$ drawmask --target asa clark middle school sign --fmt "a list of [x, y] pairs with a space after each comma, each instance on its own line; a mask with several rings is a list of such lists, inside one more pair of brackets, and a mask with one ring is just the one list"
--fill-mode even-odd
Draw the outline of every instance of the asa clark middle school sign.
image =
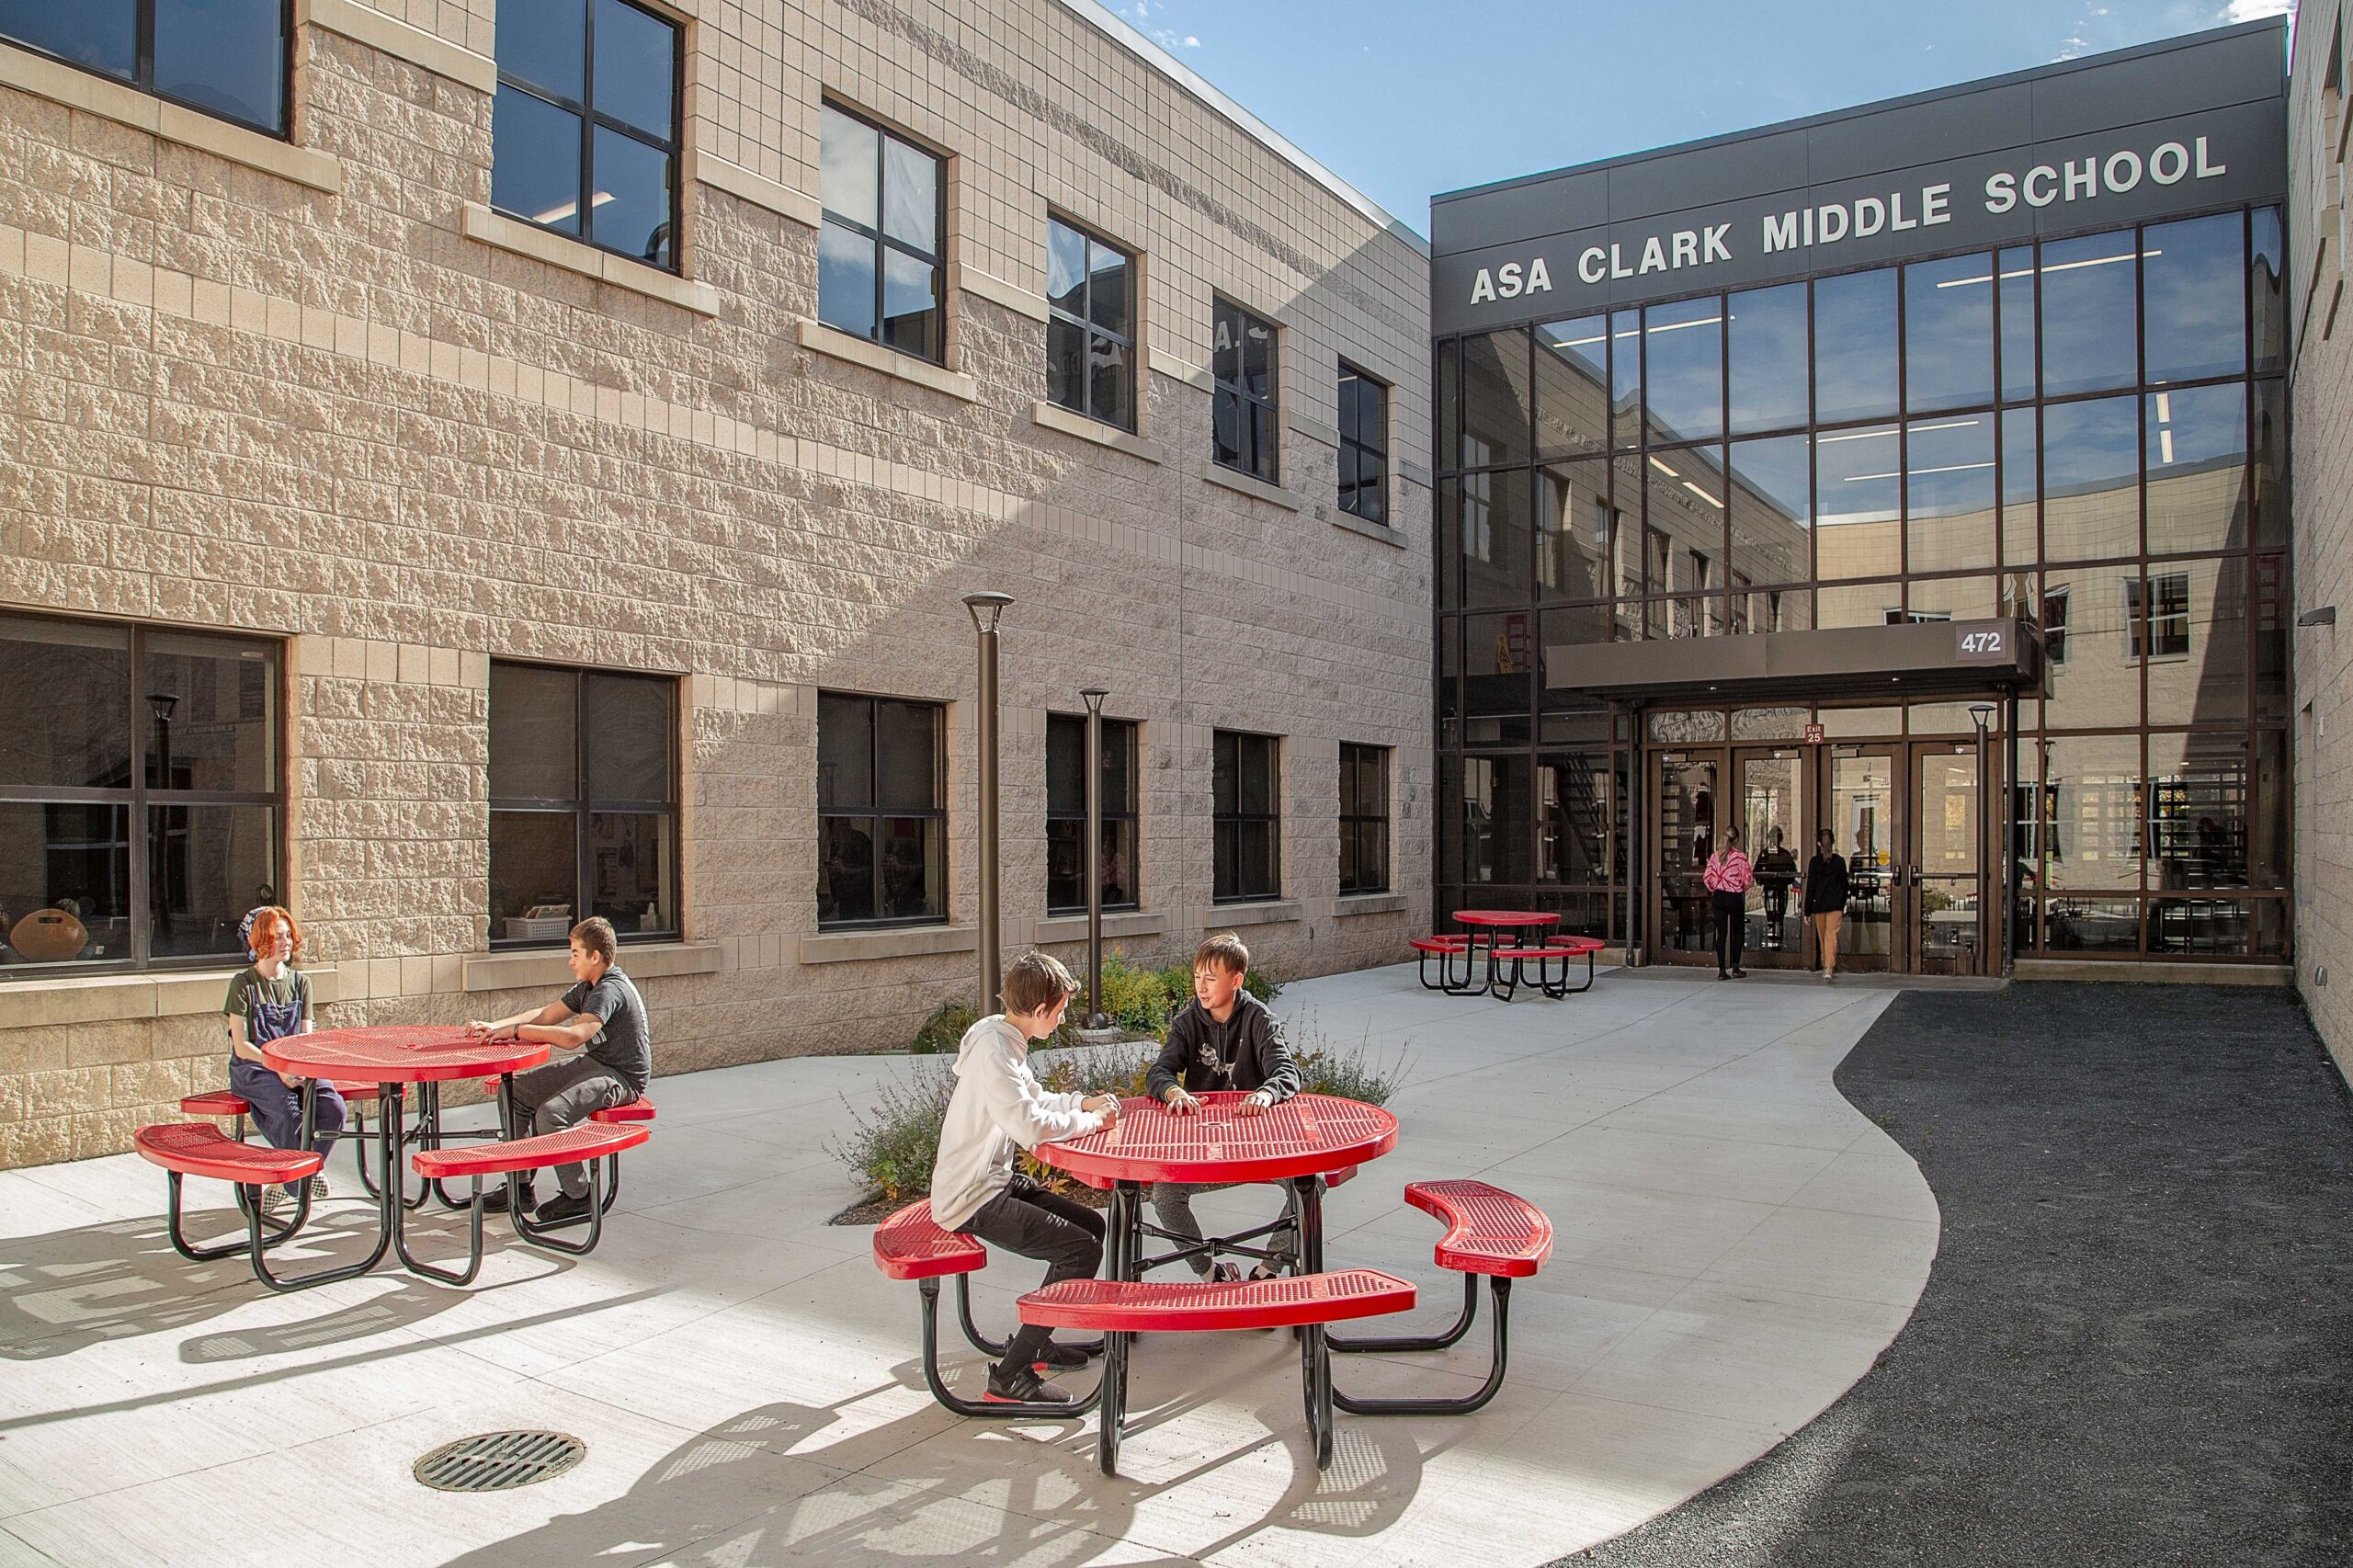
[[2146, 127], [2048, 155], [2005, 158], [1997, 153], [1928, 166], [1902, 180], [1853, 181], [1749, 199], [1643, 222], [1620, 222], [1434, 259], [1434, 330], [1439, 333], [1511, 321], [1565, 317], [1626, 301], [1679, 295], [2031, 238], [2035, 233], [2079, 232], [2246, 201], [2277, 199], [2282, 151], [2268, 148], [2256, 128]]

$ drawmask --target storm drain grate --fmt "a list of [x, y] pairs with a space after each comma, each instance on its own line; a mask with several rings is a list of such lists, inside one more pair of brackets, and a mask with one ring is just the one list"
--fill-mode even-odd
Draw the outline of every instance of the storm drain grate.
[[549, 1479], [572, 1468], [585, 1457], [585, 1446], [580, 1439], [560, 1432], [526, 1430], [483, 1434], [461, 1438], [432, 1450], [415, 1462], [413, 1472], [422, 1484], [447, 1492], [477, 1493], [512, 1489]]

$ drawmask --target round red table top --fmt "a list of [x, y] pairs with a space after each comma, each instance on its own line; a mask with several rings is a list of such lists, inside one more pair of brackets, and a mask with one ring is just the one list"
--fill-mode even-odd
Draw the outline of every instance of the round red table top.
[[1533, 926], [1557, 924], [1561, 918], [1560, 914], [1546, 912], [1472, 909], [1455, 911], [1452, 917], [1456, 922], [1466, 925], [1502, 926]]
[[1203, 1110], [1178, 1117], [1151, 1098], [1125, 1098], [1118, 1125], [1081, 1139], [1040, 1144], [1033, 1152], [1040, 1160], [1099, 1185], [1111, 1181], [1212, 1183], [1263, 1181], [1329, 1173], [1359, 1165], [1393, 1149], [1399, 1130], [1395, 1117], [1379, 1107], [1334, 1096], [1302, 1093], [1253, 1117], [1237, 1116], [1233, 1108], [1245, 1096], [1239, 1091], [1214, 1091], [1202, 1096]]
[[548, 1044], [510, 1040], [492, 1040], [470, 1038], [463, 1026], [385, 1026], [315, 1031], [280, 1038], [259, 1047], [265, 1064], [275, 1071], [312, 1077], [384, 1083], [438, 1082], [498, 1074], [537, 1065], [548, 1059], [551, 1049]]

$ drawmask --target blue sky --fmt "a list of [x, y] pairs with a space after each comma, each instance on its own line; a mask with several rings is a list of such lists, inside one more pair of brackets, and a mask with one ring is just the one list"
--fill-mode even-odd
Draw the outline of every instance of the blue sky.
[[2288, 0], [1102, 0], [1190, 67], [1414, 228], [1427, 233], [1427, 198], [1434, 193], [1852, 106], [2289, 10]]

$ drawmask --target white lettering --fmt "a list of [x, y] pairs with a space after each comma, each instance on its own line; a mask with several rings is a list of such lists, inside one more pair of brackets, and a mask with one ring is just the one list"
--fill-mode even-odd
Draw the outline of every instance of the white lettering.
[[1495, 297], [1495, 290], [1492, 277], [1488, 269], [1481, 268], [1476, 275], [1469, 301], [1473, 304], [1493, 301]]
[[1848, 227], [1848, 213], [1843, 206], [1830, 203], [1818, 209], [1819, 224], [1818, 228], [1819, 243], [1825, 244], [1836, 243], [1846, 236]]
[[[2039, 165], [2029, 171], [2022, 183], [2021, 191], [2024, 199], [2030, 207], [2040, 208], [2050, 205], [2058, 199], [2057, 186], [2058, 171], [2051, 165]], [[2037, 183], [2038, 179], [2043, 182], [2040, 192], [2038, 196]]]
[[1552, 286], [1545, 260], [1540, 256], [1533, 259], [1529, 267], [1526, 289], [1526, 292], [1551, 291]]
[[1620, 244], [1614, 242], [1609, 245], [1610, 277], [1614, 278], [1622, 278], [1633, 277], [1635, 272], [1623, 264]]
[[1667, 265], [1664, 248], [1659, 238], [1654, 235], [1648, 238], [1645, 242], [1639, 268], [1639, 272], [1645, 274], [1654, 270], [1666, 270]]
[[1878, 233], [1885, 227], [1887, 215], [1885, 203], [1877, 197], [1866, 197], [1858, 199], [1854, 205], [1854, 233], [1856, 237], [1867, 237]]
[[2208, 138], [2201, 136], [2196, 139], [2196, 176], [2201, 179], [2220, 176], [2227, 172], [2227, 165], [2211, 163], [2208, 148]]
[[2159, 146], [2151, 155], [2148, 162], [2148, 172], [2151, 178], [2160, 185], [2169, 186], [2178, 182], [2188, 172], [2189, 154], [2188, 148], [2181, 143], [2169, 142]]
[[1497, 269], [1496, 290], [1502, 298], [1511, 298], [1518, 295], [1522, 289], [1522, 268], [1518, 263], [1507, 263]]
[[2081, 160], [2080, 167], [2072, 162], [2065, 165], [2064, 199], [2071, 202], [2076, 199], [2079, 192], [2087, 198], [2097, 193], [2097, 158], [2088, 156]]
[[[1922, 190], [1923, 210], [1920, 222], [1923, 226], [1933, 226], [1950, 222], [1948, 207], [1951, 187], [1949, 182], [1926, 187]], [[1989, 181], [1989, 196], [1993, 182]]]
[[1731, 225], [1727, 222], [1709, 227], [1703, 233], [1703, 261], [1731, 260], [1730, 252], [1723, 240]]
[[2006, 212], [2017, 204], [2016, 176], [2004, 171], [1991, 176], [1985, 183], [1985, 208], [1989, 212], [1997, 213]]
[[1892, 231], [1903, 231], [1917, 227], [1917, 221], [1904, 217], [1901, 192], [1893, 192], [1889, 199], [1890, 211], [1890, 226]]
[[1672, 237], [1672, 266], [1676, 268], [1699, 265], [1699, 236], [1696, 231], [1677, 231]]
[[[2109, 192], [2121, 194], [2132, 190], [2141, 180], [2143, 170], [2142, 160], [2137, 153], [2128, 150], [2111, 153], [2102, 167], [2103, 183]], [[2119, 174], [2120, 165], [2127, 171], [2123, 175]]]
[[1605, 278], [1606, 253], [1599, 246], [1589, 247], [1580, 254], [1576, 266], [1577, 276], [1586, 284], [1599, 284]]
[[1768, 214], [1763, 219], [1763, 251], [1768, 254], [1797, 248], [1799, 244], [1799, 214], [1793, 210], [1778, 216]]
[[1814, 210], [1809, 207], [1802, 211], [1803, 232], [1803, 244], [1810, 248], [1814, 243]]

